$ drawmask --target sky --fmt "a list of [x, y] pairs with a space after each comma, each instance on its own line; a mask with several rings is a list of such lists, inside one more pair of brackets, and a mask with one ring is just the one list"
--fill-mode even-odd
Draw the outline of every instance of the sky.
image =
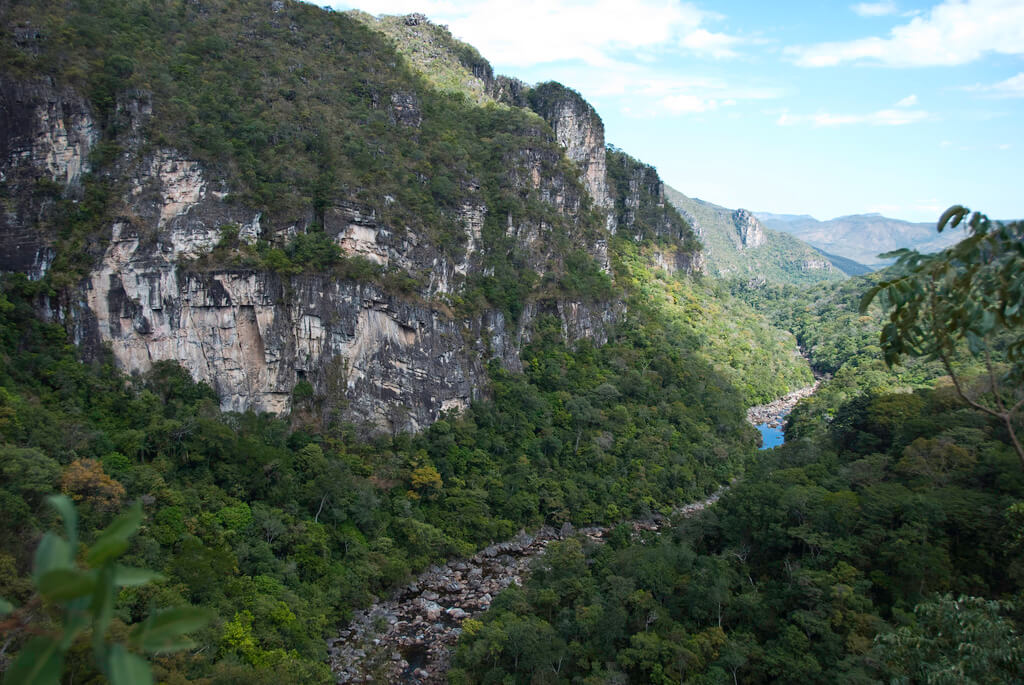
[[962, 204], [998, 219], [1024, 219], [1024, 0], [947, 0], [940, 2], [786, 2], [639, 0], [480, 0], [362, 0], [356, 4], [332, 3], [336, 9], [358, 8], [375, 15], [420, 12], [477, 48], [498, 72], [531, 83], [554, 80], [580, 92], [604, 119], [607, 142], [656, 167], [664, 181], [683, 193], [732, 208], [811, 215], [819, 219], [869, 212], [915, 221], [934, 221], [949, 205]]

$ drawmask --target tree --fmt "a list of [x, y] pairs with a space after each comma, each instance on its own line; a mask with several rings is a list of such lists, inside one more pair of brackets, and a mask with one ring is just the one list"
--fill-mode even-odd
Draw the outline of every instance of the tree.
[[[887, 364], [892, 365], [905, 355], [940, 359], [960, 398], [973, 408], [999, 420], [1007, 430], [1011, 442], [1024, 468], [1024, 449], [1016, 431], [1024, 404], [1024, 222], [1000, 223], [958, 205], [947, 210], [938, 221], [938, 231], [965, 223], [969, 236], [956, 245], [929, 256], [905, 248], [882, 256], [897, 258], [895, 277], [881, 281], [864, 295], [860, 307], [863, 314], [876, 298], [888, 312], [889, 322], [883, 327], [880, 339]], [[958, 349], [964, 341], [971, 356], [983, 364], [985, 372], [980, 388], [968, 388], [962, 373], [952, 367]]]
[[1024, 657], [1024, 648], [1012, 622], [1001, 614], [1012, 609], [1010, 605], [982, 598], [962, 596], [955, 600], [948, 593], [915, 606], [915, 623], [877, 637], [874, 650], [887, 677], [894, 683], [956, 683], [961, 684], [1018, 682], [1022, 674], [1021, 661]]

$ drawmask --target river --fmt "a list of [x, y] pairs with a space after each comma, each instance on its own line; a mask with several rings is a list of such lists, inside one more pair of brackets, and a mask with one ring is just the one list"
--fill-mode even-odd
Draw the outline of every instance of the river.
[[790, 393], [770, 403], [749, 408], [747, 414], [748, 421], [754, 425], [761, 433], [762, 441], [761, 449], [768, 449], [776, 447], [784, 443], [784, 430], [786, 419], [793, 408], [800, 400], [813, 394], [821, 381], [816, 381], [813, 385], [804, 387]]

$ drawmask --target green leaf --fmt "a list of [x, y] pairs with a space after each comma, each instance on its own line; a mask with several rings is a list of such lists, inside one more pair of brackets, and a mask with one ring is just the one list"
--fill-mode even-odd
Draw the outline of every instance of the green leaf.
[[212, 619], [212, 613], [205, 609], [185, 606], [172, 608], [152, 616], [132, 631], [131, 642], [148, 652], [172, 651], [191, 646], [179, 638], [183, 635], [202, 628]]
[[79, 634], [89, 626], [90, 620], [88, 615], [83, 611], [73, 611], [68, 612], [59, 649], [66, 652], [71, 646]]
[[128, 549], [128, 539], [136, 532], [142, 521], [143, 516], [140, 502], [136, 503], [133, 507], [113, 521], [102, 533], [86, 555], [86, 560], [89, 565], [94, 567], [102, 564], [123, 554]]
[[876, 285], [868, 290], [862, 297], [859, 307], [859, 311], [862, 315], [867, 312], [870, 305], [882, 288], [882, 285]]
[[960, 205], [954, 205], [947, 209], [941, 216], [938, 222], [937, 227], [938, 232], [942, 232], [948, 223], [952, 220], [951, 227], [957, 227], [969, 211], [969, 210]]
[[146, 569], [130, 567], [118, 564], [115, 568], [113, 579], [114, 584], [118, 587], [133, 587], [164, 580], [164, 576], [156, 572]]
[[8, 670], [4, 680], [4, 684], [31, 685], [58, 685], [63, 665], [63, 654], [56, 641], [48, 637], [34, 637], [20, 651], [16, 660]]
[[100, 566], [106, 562], [120, 557], [128, 548], [129, 544], [127, 540], [115, 538], [107, 538], [99, 540], [91, 546], [85, 558], [89, 565], [93, 567]]
[[115, 644], [110, 647], [108, 676], [112, 685], [152, 685], [153, 678], [150, 666], [145, 659], [126, 650], [123, 645]]
[[98, 653], [102, 650], [105, 634], [113, 615], [116, 592], [113, 581], [113, 569], [108, 567], [103, 569], [99, 576], [89, 609], [93, 617], [93, 633], [94, 647]]
[[61, 515], [67, 539], [72, 550], [76, 549], [78, 542], [78, 522], [77, 511], [72, 501], [66, 495], [52, 495], [47, 498], [47, 502]]
[[67, 541], [52, 532], [48, 532], [43, 537], [36, 551], [34, 563], [33, 576], [37, 583], [42, 576], [52, 570], [60, 568], [71, 568], [73, 559], [72, 549]]
[[62, 602], [91, 594], [95, 588], [95, 576], [73, 568], [58, 568], [47, 572], [40, 577], [37, 584], [38, 590], [46, 599], [56, 602]]
[[14, 611], [15, 607], [12, 603], [0, 597], [0, 616], [6, 615]]

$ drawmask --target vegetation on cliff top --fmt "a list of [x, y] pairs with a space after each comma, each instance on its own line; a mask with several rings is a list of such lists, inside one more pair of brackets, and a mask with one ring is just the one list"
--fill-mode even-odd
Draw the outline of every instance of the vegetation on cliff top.
[[[61, 287], [86, 272], [113, 218], [120, 215], [133, 160], [157, 149], [173, 148], [203, 163], [210, 177], [225, 179], [230, 201], [264, 212], [264, 240], [281, 243], [276, 231], [292, 226], [314, 234], [325, 227], [325, 211], [344, 200], [367, 208], [379, 223], [399, 236], [409, 229], [440, 254], [458, 262], [464, 254], [468, 233], [460, 212], [465, 204], [487, 207], [481, 246], [490, 275], [468, 285], [473, 297], [482, 296], [484, 305], [501, 308], [516, 318], [508, 294], [520, 301], [531, 294], [530, 270], [561, 270], [568, 256], [582, 250], [604, 225], [545, 121], [527, 109], [472, 102], [463, 93], [440, 89], [407, 62], [387, 37], [353, 17], [298, 2], [122, 2], [86, 0], [73, 3], [7, 3], [2, 9], [4, 40], [0, 42], [6, 77], [30, 81], [48, 76], [88, 97], [103, 135], [93, 157], [94, 173], [85, 179], [87, 204], [73, 203], [53, 187], [58, 210], [46, 222], [62, 239], [51, 277]], [[545, 254], [528, 254], [505, 234], [508, 225], [545, 226]], [[284, 244], [270, 244], [257, 250], [259, 267], [278, 268]], [[547, 198], [548, 188], [534, 182], [533, 174], [558, 187], [569, 206], [563, 211]], [[152, 115], [134, 121], [131, 104], [139, 100], [152, 104]], [[453, 42], [443, 48], [469, 54], [464, 47]], [[28, 43], [15, 39], [18, 33], [31, 36]]]

